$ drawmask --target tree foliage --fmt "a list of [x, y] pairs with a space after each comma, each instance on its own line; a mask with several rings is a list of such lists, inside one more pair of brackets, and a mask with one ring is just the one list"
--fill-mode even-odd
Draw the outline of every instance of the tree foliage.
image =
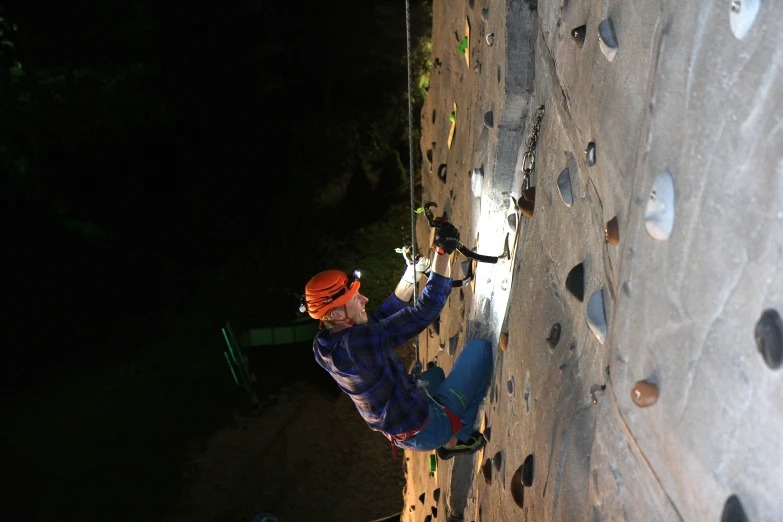
[[[0, 197], [7, 250], [15, 253], [9, 296], [21, 304], [9, 319], [22, 333], [46, 322], [42, 343], [53, 346], [66, 341], [85, 353], [109, 340], [117, 322], [138, 322], [138, 332], [163, 308], [187, 306], [189, 297], [218, 274], [268, 273], [265, 289], [246, 289], [279, 298], [328, 263], [339, 263], [339, 255], [330, 244], [384, 215], [385, 209], [407, 196], [408, 169], [406, 49], [404, 4], [394, 1], [340, 3], [329, 6], [252, 1], [222, 6], [137, 0], [123, 4], [78, 0], [66, 3], [22, 2], [0, 13]], [[414, 80], [414, 124], [418, 119], [426, 82], [431, 8], [428, 1], [413, 4]], [[264, 314], [283, 317], [270, 298]]]

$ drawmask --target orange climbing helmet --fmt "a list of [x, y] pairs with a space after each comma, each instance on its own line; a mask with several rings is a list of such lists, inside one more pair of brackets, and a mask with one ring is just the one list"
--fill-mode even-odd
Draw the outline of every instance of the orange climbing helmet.
[[349, 275], [339, 270], [327, 270], [316, 275], [307, 283], [300, 311], [309, 313], [312, 318], [321, 320], [326, 317], [332, 309], [345, 305], [358, 291], [360, 287], [359, 279], [361, 275], [359, 270], [355, 270]]

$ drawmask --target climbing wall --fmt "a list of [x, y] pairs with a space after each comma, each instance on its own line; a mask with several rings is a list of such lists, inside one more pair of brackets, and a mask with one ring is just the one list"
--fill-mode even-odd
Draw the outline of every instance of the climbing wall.
[[[783, 447], [776, 442], [783, 428], [783, 121], [783, 3], [755, 0], [703, 2], [559, 1], [434, 1], [433, 73], [422, 119], [422, 151], [425, 155], [424, 198], [447, 208], [468, 247], [496, 256], [510, 231], [515, 238], [509, 258], [493, 266], [476, 266], [474, 284], [453, 293], [438, 325], [422, 336], [423, 355], [448, 371], [468, 337], [479, 336], [493, 342], [496, 363], [494, 381], [479, 420], [489, 440], [483, 453], [439, 463], [437, 473], [428, 472], [428, 455], [406, 454], [408, 475], [403, 521], [440, 520], [448, 511], [467, 520], [783, 520]], [[523, 174], [537, 107], [545, 106], [536, 139], [532, 211], [524, 213]], [[460, 49], [467, 17], [471, 29], [469, 63]], [[453, 269], [460, 277], [465, 259], [457, 257]], [[449, 118], [455, 102], [459, 110], [453, 123]]]

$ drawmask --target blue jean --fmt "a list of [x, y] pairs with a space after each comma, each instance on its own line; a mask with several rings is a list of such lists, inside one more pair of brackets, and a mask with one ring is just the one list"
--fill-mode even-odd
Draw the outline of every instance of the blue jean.
[[396, 443], [400, 447], [417, 451], [430, 451], [446, 444], [453, 435], [450, 421], [441, 404], [462, 420], [463, 427], [456, 435], [461, 441], [467, 441], [474, 429], [480, 403], [488, 391], [493, 368], [492, 344], [484, 340], [474, 339], [469, 341], [458, 357], [447, 378], [441, 368], [435, 367], [423, 372], [421, 379], [429, 382], [427, 389], [431, 397], [429, 407], [429, 420], [425, 428], [414, 437], [406, 441]]

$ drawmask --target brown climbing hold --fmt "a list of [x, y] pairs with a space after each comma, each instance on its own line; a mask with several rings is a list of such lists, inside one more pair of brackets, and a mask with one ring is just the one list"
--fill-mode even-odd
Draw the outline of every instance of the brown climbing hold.
[[524, 508], [524, 486], [522, 482], [522, 477], [524, 469], [524, 465], [519, 467], [513, 476], [511, 480], [510, 490], [514, 501], [519, 508]]
[[482, 467], [483, 474], [486, 484], [491, 486], [492, 482], [492, 463], [491, 459], [487, 459]]
[[508, 333], [506, 332], [501, 332], [500, 337], [499, 344], [502, 351], [506, 351], [508, 346]]
[[525, 216], [529, 218], [533, 218], [534, 208], [534, 202], [529, 201], [523, 197], [518, 202], [518, 207], [521, 213]]
[[641, 380], [636, 383], [631, 393], [631, 398], [636, 405], [641, 408], [648, 407], [655, 404], [658, 398], [658, 388], [656, 384], [649, 382], [645, 380]]
[[605, 241], [614, 246], [617, 246], [619, 242], [619, 228], [617, 216], [615, 216], [605, 224]]

